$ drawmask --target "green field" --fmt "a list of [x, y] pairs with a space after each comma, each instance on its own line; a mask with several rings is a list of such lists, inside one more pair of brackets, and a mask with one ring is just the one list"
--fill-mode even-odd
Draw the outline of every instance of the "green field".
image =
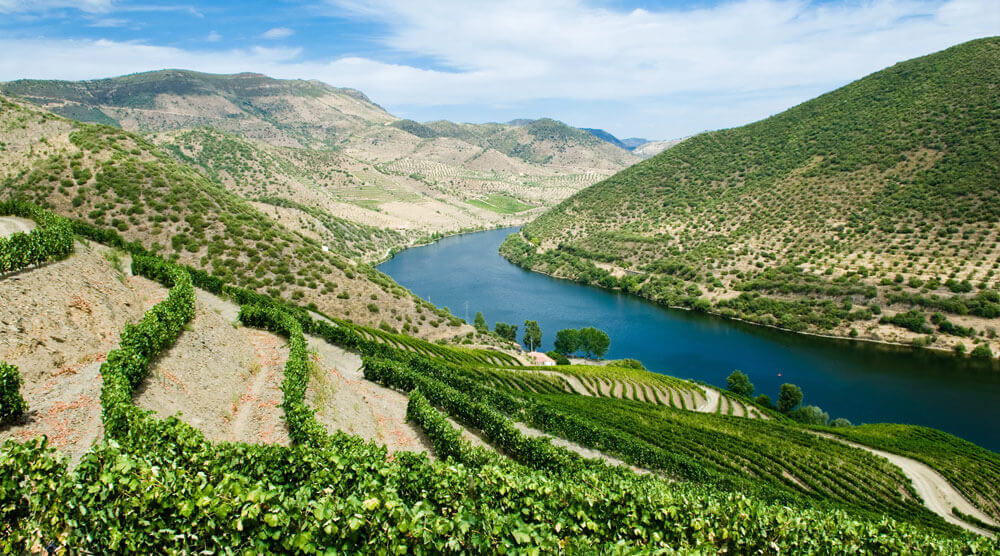
[[512, 197], [504, 195], [490, 195], [484, 200], [476, 199], [465, 201], [470, 204], [494, 212], [502, 214], [513, 214], [525, 211], [535, 207], [524, 203]]

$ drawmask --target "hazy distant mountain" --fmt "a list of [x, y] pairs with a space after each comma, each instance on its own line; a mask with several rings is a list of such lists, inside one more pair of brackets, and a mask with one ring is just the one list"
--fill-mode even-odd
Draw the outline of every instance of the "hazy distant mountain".
[[629, 146], [610, 133], [602, 129], [588, 128], [581, 128], [598, 138], [626, 150], [630, 150], [635, 147]]
[[683, 139], [679, 139], [659, 141], [651, 141], [644, 138], [631, 138], [620, 140], [612, 134], [602, 129], [586, 128], [580, 128], [598, 138], [604, 141], [629, 151], [638, 156], [644, 159], [649, 158], [683, 141]]

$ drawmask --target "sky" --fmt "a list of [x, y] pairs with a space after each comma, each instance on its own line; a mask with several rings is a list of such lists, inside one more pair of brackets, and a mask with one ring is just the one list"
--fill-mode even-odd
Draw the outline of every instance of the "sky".
[[0, 0], [0, 81], [28, 78], [81, 80], [168, 68], [179, 68], [218, 73], [257, 72], [280, 78], [318, 79], [334, 86], [358, 88], [393, 114], [421, 121], [443, 119], [472, 122], [551, 117], [578, 127], [602, 128], [622, 138], [668, 139], [756, 121], [890, 65], [977, 38], [1000, 35], [1000, 0], [498, 0], [489, 2], [474, 0], [295, 0], [198, 2], [143, 0]]

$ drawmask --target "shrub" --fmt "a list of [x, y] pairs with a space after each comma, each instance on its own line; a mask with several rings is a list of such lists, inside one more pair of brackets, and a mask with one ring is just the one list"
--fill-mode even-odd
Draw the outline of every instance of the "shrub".
[[992, 352], [988, 344], [983, 343], [978, 345], [971, 351], [971, 356], [975, 358], [990, 359], [994, 358]]
[[903, 313], [899, 313], [890, 317], [886, 316], [882, 318], [880, 322], [884, 324], [893, 324], [917, 333], [926, 334], [930, 334], [934, 331], [926, 323], [926, 315], [920, 310], [915, 309]]
[[19, 418], [29, 408], [21, 395], [20, 388], [22, 384], [22, 380], [19, 371], [17, 367], [0, 361], [0, 424], [7, 424]]
[[624, 359], [615, 360], [607, 362], [609, 366], [615, 366], [625, 368], [635, 369], [640, 370], [647, 370], [640, 361], [630, 358], [626, 358]]
[[829, 421], [829, 414], [825, 412], [819, 407], [810, 405], [798, 408], [789, 414], [795, 420], [808, 425], [827, 425]]
[[553, 350], [545, 353], [550, 357], [559, 365], [570, 365], [570, 362], [566, 356], [558, 351]]

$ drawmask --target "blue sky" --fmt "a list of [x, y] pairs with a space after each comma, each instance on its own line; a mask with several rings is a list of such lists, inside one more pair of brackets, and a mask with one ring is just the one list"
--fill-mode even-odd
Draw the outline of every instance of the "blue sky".
[[550, 116], [580, 127], [601, 127], [621, 137], [671, 138], [757, 120], [891, 64], [975, 38], [1000, 34], [1000, 0], [748, 0], [726, 1], [442, 0], [423, 2], [412, 0], [297, 0], [194, 3], [116, 0], [0, 0], [0, 80], [27, 78], [89, 79], [170, 67], [222, 73], [254, 71], [282, 78], [318, 79], [334, 85], [358, 88], [395, 115], [421, 120], [493, 121]]

